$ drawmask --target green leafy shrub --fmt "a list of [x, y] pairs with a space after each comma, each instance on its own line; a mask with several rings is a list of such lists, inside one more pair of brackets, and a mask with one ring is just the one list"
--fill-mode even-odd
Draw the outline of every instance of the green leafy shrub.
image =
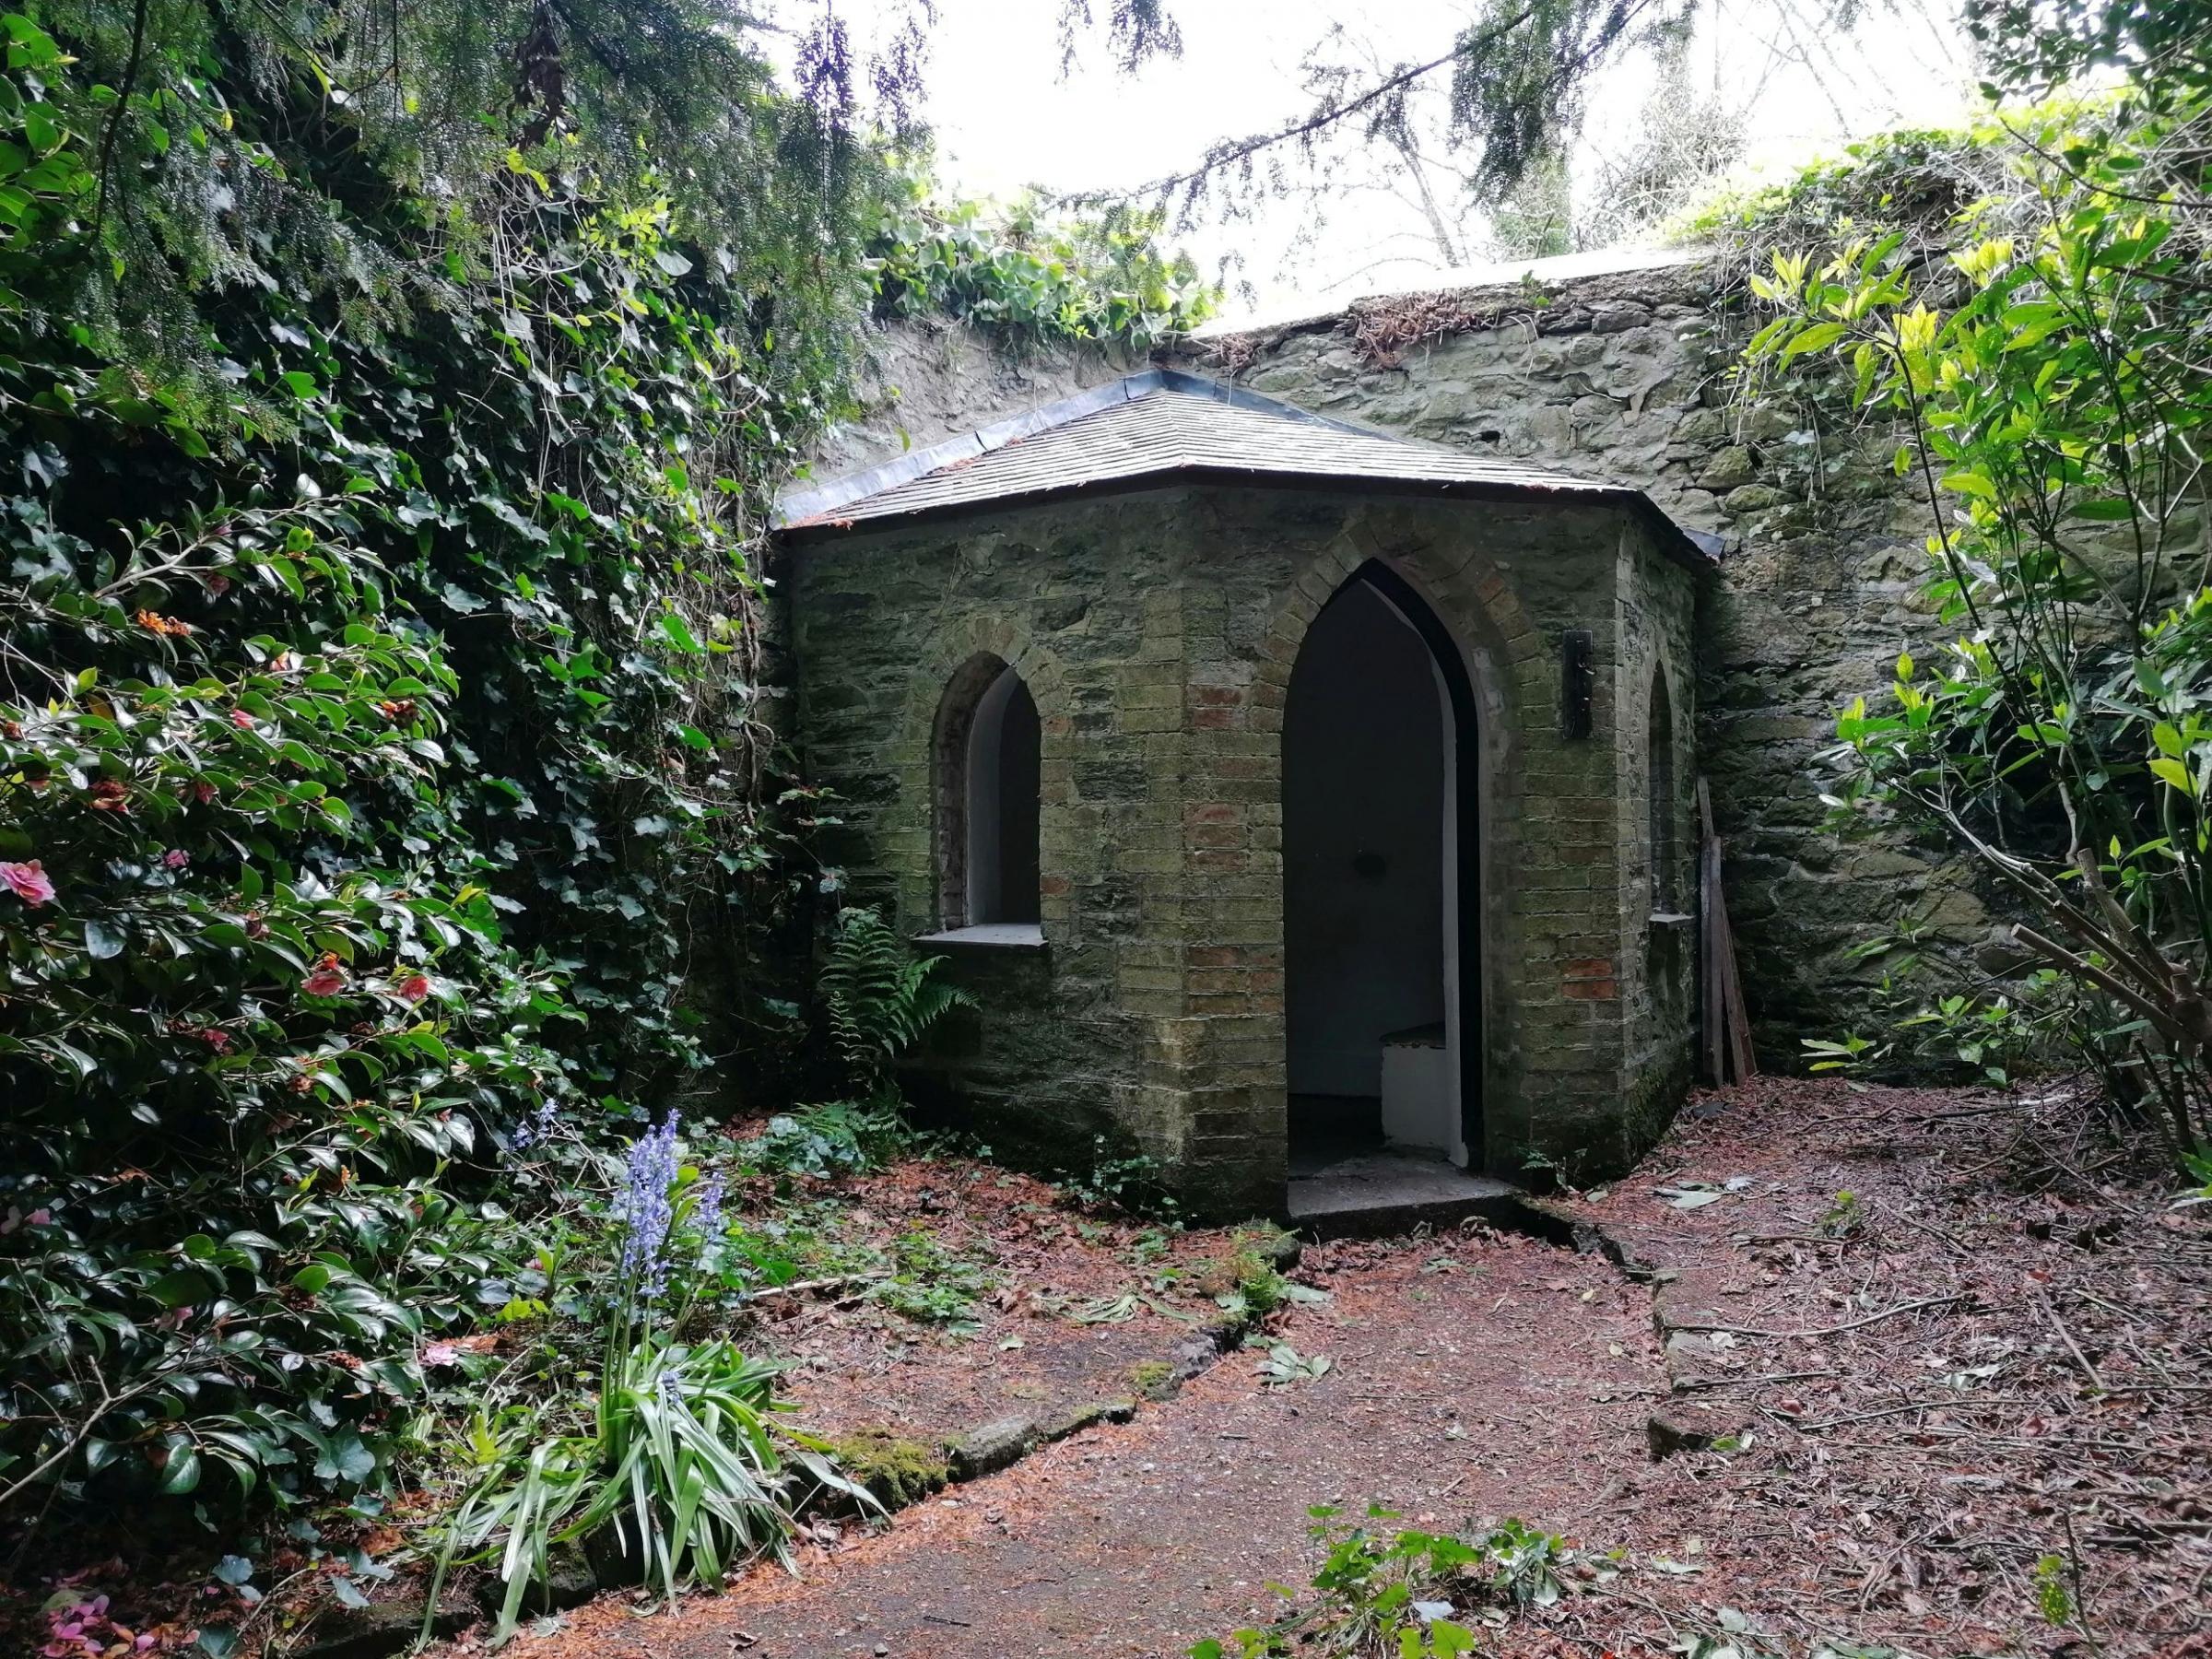
[[[1930, 525], [1925, 605], [1954, 635], [1899, 658], [1888, 688], [1843, 712], [1830, 800], [1838, 827], [1860, 831], [1897, 823], [1941, 832], [2017, 905], [2015, 984], [1940, 997], [1902, 1028], [2007, 1081], [2030, 1039], [2047, 1036], [2101, 1073], [2108, 1100], [2162, 1135], [2177, 1166], [2212, 1135], [2212, 1007], [2203, 990], [2212, 973], [2212, 594], [2202, 567], [2201, 438], [2212, 412], [2212, 300], [2201, 280], [2207, 216], [2201, 131], [2212, 115], [2212, 71], [2201, 52], [2162, 65], [2164, 95], [2043, 110], [1985, 141], [1998, 175], [1954, 224], [1885, 216], [1800, 252], [1777, 252], [1752, 287], [1771, 316], [1746, 351], [1753, 385], [1786, 383], [1832, 418], [1856, 420], [1923, 500]], [[1822, 1044], [1824, 1064], [1860, 1057]]]
[[834, 1101], [772, 1117], [764, 1132], [744, 1147], [745, 1155], [754, 1168], [768, 1173], [825, 1179], [873, 1171], [913, 1146], [913, 1135], [893, 1111], [883, 1107]]
[[[693, 275], [666, 202], [582, 201], [565, 182], [516, 171], [499, 186], [497, 272], [475, 263], [486, 243], [443, 241], [406, 191], [323, 210], [336, 240], [276, 235], [245, 264], [192, 268], [185, 243], [146, 245], [214, 148], [283, 180], [292, 212], [346, 119], [302, 126], [252, 100], [224, 105], [218, 81], [282, 101], [297, 62], [213, 76], [176, 54], [199, 13], [147, 47], [126, 112], [94, 75], [122, 64], [112, 8], [69, 7], [66, 41], [11, 14], [0, 94], [0, 160], [14, 169], [0, 225], [0, 410], [11, 439], [0, 498], [0, 1503], [145, 1488], [215, 1499], [214, 1470], [236, 1490], [346, 1494], [384, 1482], [420, 1378], [418, 1341], [502, 1305], [517, 1213], [552, 1201], [605, 1132], [704, 1061], [700, 1023], [681, 997], [692, 901], [747, 899], [766, 926], [781, 889], [779, 830], [754, 797], [757, 749], [725, 684], [750, 658], [746, 549], [760, 494], [838, 376], [833, 356], [762, 350], [747, 329], [759, 263]], [[117, 142], [104, 227], [140, 267], [110, 290], [84, 245], [102, 192], [89, 170], [104, 128]], [[789, 281], [787, 319], [856, 306], [851, 276]], [[436, 276], [434, 296], [384, 285], [396, 254]], [[178, 141], [147, 147], [157, 108]]]

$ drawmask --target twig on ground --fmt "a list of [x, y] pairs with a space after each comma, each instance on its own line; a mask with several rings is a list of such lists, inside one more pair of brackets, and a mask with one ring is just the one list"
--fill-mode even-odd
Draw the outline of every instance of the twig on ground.
[[2107, 1392], [2102, 1378], [2082, 1351], [2071, 1331], [2060, 1317], [2041, 1290], [2037, 1289], [2032, 1292], [2033, 1299], [2045, 1318], [2058, 1333], [2072, 1356], [2094, 1387], [2100, 1393]]
[[1774, 1339], [1796, 1339], [1841, 1334], [1855, 1330], [1912, 1312], [1949, 1305], [1970, 1299], [1968, 1293], [1959, 1292], [1943, 1296], [1918, 1300], [1897, 1304], [1860, 1319], [1834, 1325], [1799, 1330], [1785, 1330], [1718, 1324], [1683, 1324], [1673, 1326], [1675, 1330], [1688, 1333], [1714, 1333]]

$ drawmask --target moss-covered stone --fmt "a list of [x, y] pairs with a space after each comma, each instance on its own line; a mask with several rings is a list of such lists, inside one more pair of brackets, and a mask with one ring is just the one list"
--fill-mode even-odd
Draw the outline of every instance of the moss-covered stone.
[[888, 1510], [905, 1507], [946, 1487], [950, 1477], [950, 1464], [941, 1446], [900, 1436], [886, 1429], [865, 1429], [832, 1443], [831, 1454], [848, 1477], [865, 1489]]
[[1157, 1401], [1166, 1399], [1175, 1391], [1179, 1379], [1178, 1369], [1173, 1362], [1164, 1359], [1153, 1359], [1139, 1362], [1130, 1368], [1126, 1377], [1132, 1388], [1141, 1396]]

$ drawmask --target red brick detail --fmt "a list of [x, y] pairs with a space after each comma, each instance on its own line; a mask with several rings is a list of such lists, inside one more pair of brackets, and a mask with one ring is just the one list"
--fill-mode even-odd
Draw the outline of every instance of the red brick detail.
[[1561, 990], [1566, 998], [1577, 1000], [1604, 1001], [1617, 1000], [1618, 994], [1615, 967], [1611, 959], [1593, 958], [1568, 960], [1563, 966]]

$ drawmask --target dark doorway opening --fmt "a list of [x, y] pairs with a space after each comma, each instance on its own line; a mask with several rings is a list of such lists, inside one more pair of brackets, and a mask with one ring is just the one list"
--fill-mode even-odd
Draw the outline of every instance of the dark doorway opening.
[[1481, 1167], [1477, 999], [1475, 700], [1464, 665], [1442, 623], [1401, 577], [1371, 563], [1345, 582], [1311, 627], [1292, 673], [1284, 725], [1283, 772], [1287, 1050], [1290, 1171], [1295, 1182], [1384, 1153]]

